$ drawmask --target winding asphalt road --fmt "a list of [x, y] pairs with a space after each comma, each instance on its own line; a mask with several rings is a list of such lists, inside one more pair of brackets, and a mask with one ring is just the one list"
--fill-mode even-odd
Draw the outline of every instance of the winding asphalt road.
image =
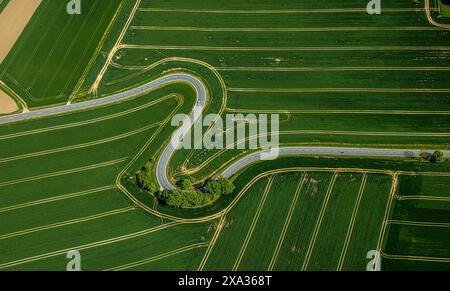
[[[0, 117], [0, 125], [8, 124], [16, 122], [64, 114], [89, 109], [122, 101], [142, 95], [159, 87], [175, 83], [186, 83], [195, 89], [197, 98], [196, 103], [189, 117], [191, 123], [185, 123], [179, 128], [175, 132], [170, 143], [166, 146], [157, 162], [156, 173], [156, 177], [161, 189], [175, 189], [168, 177], [168, 168], [170, 160], [180, 143], [181, 138], [190, 130], [190, 124], [194, 124], [201, 118], [201, 114], [207, 101], [208, 96], [206, 87], [201, 80], [192, 75], [184, 73], [174, 73], [154, 80], [130, 90], [126, 91], [107, 97], [78, 103], [74, 104], [70, 104]], [[323, 147], [281, 147], [279, 150], [279, 156], [302, 155], [320, 155], [372, 157], [418, 157], [421, 151], [417, 150], [397, 149], [357, 148]], [[268, 151], [258, 151], [250, 154], [238, 160], [223, 171], [221, 175], [228, 178], [242, 169], [251, 164], [261, 160], [261, 155], [268, 154]], [[446, 157], [450, 157], [450, 151], [443, 151]]]

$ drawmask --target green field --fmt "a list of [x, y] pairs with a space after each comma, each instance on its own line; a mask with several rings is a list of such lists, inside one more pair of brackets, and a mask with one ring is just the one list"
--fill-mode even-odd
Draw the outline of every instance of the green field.
[[[253, 164], [235, 176], [236, 191], [207, 207], [196, 209], [171, 209], [135, 185], [134, 174], [151, 158], [157, 158], [174, 129], [170, 124], [173, 114], [190, 112], [195, 102], [194, 89], [184, 84], [173, 84], [124, 102], [74, 113], [0, 126], [0, 270], [65, 270], [68, 250], [80, 250], [84, 270], [366, 270], [369, 250], [381, 251], [381, 270], [450, 270], [449, 226], [450, 222], [450, 163], [432, 164], [413, 159], [390, 159], [298, 156]], [[450, 126], [449, 47], [448, 31], [428, 23], [423, 1], [395, 0], [383, 1], [384, 13], [369, 18], [361, 1], [269, 1], [217, 0], [213, 1], [145, 0], [83, 1], [83, 15], [68, 16], [60, 0], [45, 0], [0, 69], [0, 78], [32, 108], [101, 97], [131, 88], [170, 72], [187, 72], [202, 78], [211, 94], [206, 113], [280, 113], [280, 145], [302, 145], [431, 149], [449, 149]], [[172, 158], [169, 173], [173, 180], [189, 176], [194, 182], [215, 176], [229, 164], [250, 151], [236, 150], [182, 150]], [[109, 64], [106, 57], [115, 45], [120, 45]]]
[[82, 15], [69, 15], [66, 11], [66, 3], [58, 0], [44, 0], [8, 56], [0, 66], [0, 79], [25, 100], [29, 107], [39, 107], [68, 102], [70, 96], [87, 68], [91, 59], [96, 57], [101, 47], [102, 38], [107, 36], [109, 32], [108, 27], [115, 14], [122, 5], [123, 0], [115, 0], [107, 1], [95, 0], [83, 1]]

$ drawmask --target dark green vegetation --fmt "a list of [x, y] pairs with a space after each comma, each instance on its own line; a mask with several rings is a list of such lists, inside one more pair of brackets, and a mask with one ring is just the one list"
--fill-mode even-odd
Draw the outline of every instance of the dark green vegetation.
[[425, 152], [420, 153], [420, 158], [425, 161], [432, 163], [439, 163], [446, 162], [447, 160], [444, 156], [443, 152], [441, 151], [434, 151], [433, 153]]
[[[220, 178], [215, 180], [211, 179], [199, 185], [194, 186], [189, 179], [182, 179], [177, 184], [178, 188], [171, 190], [165, 190], [161, 193], [157, 193], [159, 199], [163, 202], [172, 207], [179, 208], [186, 208], [201, 207], [209, 205], [218, 199], [223, 195], [228, 195], [232, 193], [235, 187], [231, 179]], [[145, 189], [150, 192], [157, 192], [155, 191], [150, 191]]]
[[44, 0], [8, 56], [0, 66], [0, 79], [3, 81], [25, 100], [29, 107], [38, 107], [67, 102], [71, 94], [88, 67], [90, 60], [100, 52], [103, 37], [109, 34], [108, 26], [117, 12], [124, 0], [112, 0], [108, 1], [96, 0], [83, 1], [82, 15], [68, 15], [66, 11], [66, 1], [54, 0]]

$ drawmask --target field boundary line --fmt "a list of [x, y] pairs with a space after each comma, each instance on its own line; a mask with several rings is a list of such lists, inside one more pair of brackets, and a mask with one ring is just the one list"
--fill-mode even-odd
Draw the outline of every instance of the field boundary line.
[[352, 237], [355, 222], [359, 212], [359, 209], [363, 194], [364, 194], [365, 187], [367, 180], [367, 173], [363, 173], [362, 181], [358, 192], [356, 201], [353, 210], [350, 222], [348, 227], [346, 236], [343, 248], [342, 249], [340, 257], [337, 268], [337, 271], [341, 271], [346, 258], [347, 253], [349, 244]]
[[347, 46], [327, 47], [251, 47], [225, 46], [221, 47], [217, 46], [177, 46], [155, 45], [127, 44], [124, 44], [119, 47], [122, 48], [134, 49], [165, 50], [183, 50], [202, 51], [206, 50], [211, 51], [450, 51], [450, 46], [355, 46], [351, 47]]
[[150, 258], [131, 263], [112, 268], [107, 269], [104, 271], [120, 271], [139, 266], [156, 261], [170, 257], [174, 255], [175, 255], [189, 251], [194, 249], [206, 247], [209, 243], [199, 243], [195, 244], [183, 247], [158, 255], [154, 256]]
[[441, 89], [433, 88], [228, 88], [228, 92], [243, 92], [266, 93], [341, 93], [339, 92], [347, 93], [351, 92], [376, 93], [441, 93], [446, 93], [450, 92], [450, 88], [439, 88]]
[[117, 164], [121, 163], [127, 160], [129, 158], [127, 157], [122, 158], [105, 162], [94, 164], [87, 166], [69, 169], [70, 170], [65, 170], [43, 174], [25, 178], [4, 182], [0, 183], [0, 187], [3, 187], [38, 180], [55, 177], [74, 173], [86, 171], [88, 170], [100, 168]]
[[299, 198], [304, 184], [306, 181], [308, 177], [306, 172], [303, 172], [301, 178], [299, 182], [289, 209], [288, 214], [285, 220], [280, 237], [279, 238], [270, 262], [268, 269], [268, 271], [272, 271], [276, 262], [283, 243], [288, 229], [291, 222], [292, 216], [293, 214]]
[[268, 113], [291, 114], [297, 114], [301, 113], [306, 114], [372, 114], [395, 115], [449, 115], [450, 111], [443, 111], [439, 110], [435, 111], [413, 110], [382, 110], [384, 109], [376, 110], [340, 110], [314, 109], [296, 110], [284, 109], [264, 110], [241, 108], [243, 109], [235, 108], [226, 108], [226, 112], [249, 113]]
[[177, 222], [170, 222], [165, 224], [150, 228], [140, 231], [108, 239], [95, 242], [73, 247], [46, 253], [5, 263], [0, 264], [0, 269], [3, 269], [27, 263], [44, 259], [56, 256], [65, 254], [69, 251], [75, 249], [80, 251], [110, 244], [138, 237], [169, 228], [176, 225], [181, 224]]
[[50, 224], [31, 228], [2, 235], [0, 235], [0, 240], [7, 239], [28, 234], [34, 233], [51, 229], [58, 228], [66, 226], [80, 223], [94, 220], [106, 217], [128, 212], [132, 210], [137, 210], [132, 205], [131, 207], [127, 207], [119, 209], [104, 212], [92, 215], [79, 218], [72, 219], [60, 222]]
[[274, 178], [274, 176], [270, 176], [259, 204], [254, 217], [253, 216], [252, 222], [249, 229], [247, 233], [243, 244], [234, 265], [232, 270], [235, 271], [238, 269], [242, 259], [246, 251], [248, 245], [250, 241], [257, 223], [258, 223], [259, 218], [263, 208], [264, 208], [265, 202], [271, 189]]
[[[245, 14], [270, 14], [303, 13], [367, 13], [367, 8], [333, 8], [303, 9], [256, 9], [252, 10], [236, 9], [175, 9], [153, 8], [141, 7], [138, 11], [145, 12], [164, 12], [187, 13], [218, 13]], [[422, 8], [383, 8], [383, 12], [422, 12], [425, 10]]]
[[130, 26], [130, 29], [138, 30], [157, 31], [183, 31], [206, 32], [334, 32], [357, 31], [430, 31], [441, 30], [437, 27], [419, 26], [415, 27], [411, 26], [397, 27], [326, 27], [297, 27], [275, 28], [244, 27], [229, 28], [221, 27], [214, 28], [204, 27], [197, 27], [187, 26], [179, 27], [156, 26], [137, 25], [135, 26]]
[[438, 196], [412, 195], [399, 195], [399, 196], [398, 200], [402, 201], [415, 200], [436, 201], [450, 201], [450, 197], [446, 196]]
[[419, 261], [434, 262], [446, 262], [446, 263], [450, 262], [450, 258], [442, 257], [435, 257], [419, 256], [399, 255], [393, 255], [385, 253], [386, 252], [381, 251], [381, 256], [388, 259], [403, 260]]
[[226, 214], [222, 216], [218, 224], [217, 223], [217, 228], [211, 240], [208, 245], [208, 247], [198, 267], [197, 271], [203, 271], [204, 268], [206, 264], [218, 238], [219, 237], [222, 230], [223, 229], [226, 218]]
[[388, 220], [386, 223], [389, 225], [393, 224], [394, 225], [401, 225], [414, 226], [433, 227], [450, 227], [450, 223], [432, 222], [411, 221], [404, 220]]
[[78, 197], [101, 192], [108, 190], [117, 189], [116, 185], [108, 185], [110, 186], [106, 186], [87, 190], [77, 192], [68, 194], [65, 194], [58, 196], [33, 201], [0, 208], [0, 213], [11, 211], [23, 208], [35, 206], [62, 200]]
[[217, 70], [220, 71], [244, 71], [267, 72], [308, 72], [349, 71], [450, 71], [450, 67], [443, 66], [441, 67], [427, 67], [409, 66], [401, 67], [403, 66], [377, 67], [317, 67], [270, 67], [260, 66], [258, 67], [218, 67]]
[[314, 229], [311, 239], [309, 243], [305, 258], [302, 266], [301, 270], [304, 271], [307, 269], [311, 255], [313, 251], [317, 237], [321, 227], [322, 220], [324, 216], [328, 203], [330, 197], [336, 180], [338, 175], [338, 172], [334, 172], [334, 173], [330, 182], [321, 207]]

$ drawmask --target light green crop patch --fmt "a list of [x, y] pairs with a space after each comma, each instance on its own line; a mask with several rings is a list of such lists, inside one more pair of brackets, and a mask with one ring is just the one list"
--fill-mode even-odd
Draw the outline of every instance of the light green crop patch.
[[449, 4], [445, 4], [441, 1], [443, 0], [439, 0], [439, 12], [440, 16], [446, 17], [450, 17], [450, 6]]

